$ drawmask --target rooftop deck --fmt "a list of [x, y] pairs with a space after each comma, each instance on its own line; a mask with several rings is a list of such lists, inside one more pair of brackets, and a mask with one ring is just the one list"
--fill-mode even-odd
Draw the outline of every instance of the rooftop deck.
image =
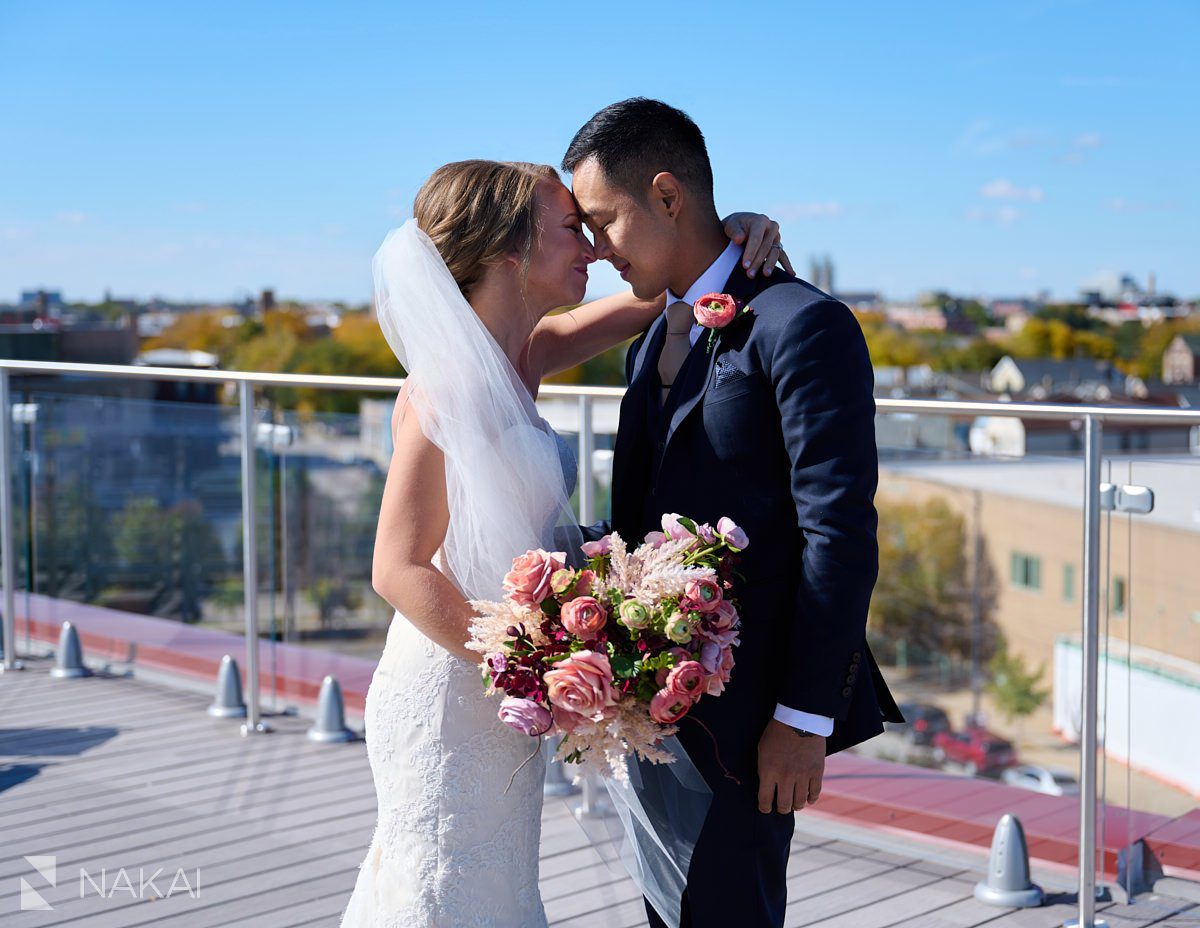
[[[310, 722], [293, 716], [271, 716], [274, 734], [242, 739], [236, 721], [208, 718], [205, 697], [134, 679], [99, 675], [79, 680], [51, 680], [48, 661], [34, 659], [22, 671], [0, 675], [0, 908], [6, 928], [74, 924], [93, 926], [250, 926], [272, 928], [337, 925], [375, 824], [375, 798], [363, 743], [317, 746], [303, 736]], [[969, 926], [1057, 926], [1074, 915], [1072, 880], [1034, 872], [1049, 892], [1048, 906], [1016, 912], [982, 905], [971, 896], [984, 857], [908, 840], [845, 821], [800, 815], [789, 870], [789, 926], [965, 928]], [[600, 861], [563, 801], [548, 801], [543, 818], [542, 890], [552, 925], [574, 928], [644, 926], [642, 903], [630, 879]], [[1113, 926], [1200, 926], [1200, 904], [1180, 898], [1145, 894], [1130, 904], [1101, 903], [1099, 914]], [[55, 855], [57, 886], [50, 886], [23, 857]], [[22, 879], [54, 908], [49, 911], [21, 911]], [[108, 898], [99, 898], [91, 885], [80, 899], [80, 867], [99, 885], [105, 867]], [[143, 896], [139, 889], [139, 870], [161, 872]], [[194, 898], [183, 887], [180, 868], [194, 890], [198, 870], [200, 893]], [[122, 868], [133, 889], [112, 888]]]

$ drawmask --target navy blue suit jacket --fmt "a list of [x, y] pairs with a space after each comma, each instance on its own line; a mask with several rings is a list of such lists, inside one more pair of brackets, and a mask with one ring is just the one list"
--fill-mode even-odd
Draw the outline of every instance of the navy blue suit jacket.
[[702, 699], [692, 712], [711, 729], [723, 748], [725, 764], [753, 777], [757, 741], [777, 702], [835, 719], [826, 751], [836, 752], [880, 733], [883, 720], [903, 721], [865, 641], [867, 611], [878, 570], [877, 515], [873, 501], [879, 475], [874, 426], [873, 371], [860, 326], [848, 307], [810, 285], [777, 270], [771, 277], [748, 278], [738, 265], [725, 290], [753, 308], [719, 333], [712, 353], [707, 353], [708, 331], [703, 332], [681, 370], [658, 422], [646, 410], [661, 386], [656, 367], [666, 332], [662, 315], [632, 344], [627, 357], [628, 390], [622, 402], [613, 473], [613, 528], [634, 544], [653, 529], [661, 512], [678, 512], [703, 522], [729, 516], [745, 529], [751, 541], [738, 567], [745, 579], [737, 587], [743, 623], [730, 685], [719, 699]]

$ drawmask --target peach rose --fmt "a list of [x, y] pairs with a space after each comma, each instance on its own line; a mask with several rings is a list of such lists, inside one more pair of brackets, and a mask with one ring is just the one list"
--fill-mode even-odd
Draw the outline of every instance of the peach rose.
[[551, 594], [551, 579], [555, 572], [564, 568], [565, 553], [559, 552], [552, 553], [539, 549], [527, 552], [513, 560], [512, 568], [505, 577], [503, 583], [504, 588], [513, 600], [522, 605], [536, 607]]
[[680, 696], [665, 688], [659, 690], [652, 698], [649, 708], [649, 714], [654, 721], [663, 724], [672, 724], [686, 715], [693, 701], [687, 696]]
[[604, 717], [605, 711], [617, 703], [617, 695], [612, 686], [612, 672], [607, 655], [582, 649], [559, 663], [544, 675], [549, 701], [553, 704], [592, 721], [598, 721]]
[[722, 293], [711, 293], [701, 296], [694, 304], [694, 315], [697, 322], [706, 328], [715, 329], [724, 328], [734, 319], [738, 312], [737, 302], [732, 296]]
[[563, 605], [560, 614], [560, 619], [565, 629], [578, 638], [586, 641], [594, 639], [604, 628], [607, 622], [607, 614], [599, 602], [591, 596], [580, 596]]

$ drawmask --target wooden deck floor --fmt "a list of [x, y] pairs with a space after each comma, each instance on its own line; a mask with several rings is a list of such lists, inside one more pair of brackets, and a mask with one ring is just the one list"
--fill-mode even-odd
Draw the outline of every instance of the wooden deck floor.
[[[47, 662], [34, 660], [21, 672], [0, 674], [0, 922], [7, 928], [59, 925], [111, 928], [155, 924], [168, 928], [337, 926], [374, 825], [375, 799], [364, 744], [318, 745], [305, 740], [306, 719], [272, 716], [273, 733], [243, 740], [236, 721], [208, 718], [205, 698], [139, 680], [101, 676], [65, 681], [49, 679]], [[789, 926], [942, 928], [1059, 926], [1074, 913], [1068, 896], [1036, 910], [1010, 911], [981, 905], [972, 896], [979, 860], [891, 849], [854, 828], [839, 836], [837, 826], [800, 818], [789, 870]], [[542, 889], [551, 923], [558, 928], [631, 928], [645, 924], [641, 901], [630, 880], [601, 861], [561, 800], [548, 801], [543, 818]], [[1102, 913], [1112, 927], [1200, 926], [1200, 905], [1151, 895], [1128, 905], [1101, 904]], [[52, 854], [56, 867], [53, 886], [24, 858]], [[53, 907], [50, 911], [21, 910], [23, 883]], [[111, 892], [101, 899], [90, 882], [80, 899], [80, 867]], [[160, 867], [160, 875], [141, 893], [139, 869], [147, 878]], [[189, 895], [177, 871], [194, 887], [198, 870], [200, 895]], [[122, 869], [131, 884], [118, 883]]]

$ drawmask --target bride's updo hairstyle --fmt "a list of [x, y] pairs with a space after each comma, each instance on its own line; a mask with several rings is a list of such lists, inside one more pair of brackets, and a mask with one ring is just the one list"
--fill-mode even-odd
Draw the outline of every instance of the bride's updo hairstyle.
[[418, 192], [414, 205], [414, 217], [419, 227], [430, 237], [465, 298], [482, 278], [487, 268], [515, 251], [521, 255], [523, 272], [527, 273], [537, 230], [535, 193], [538, 185], [548, 180], [559, 181], [559, 176], [552, 166], [531, 163], [467, 160], [444, 165], [435, 171]]

